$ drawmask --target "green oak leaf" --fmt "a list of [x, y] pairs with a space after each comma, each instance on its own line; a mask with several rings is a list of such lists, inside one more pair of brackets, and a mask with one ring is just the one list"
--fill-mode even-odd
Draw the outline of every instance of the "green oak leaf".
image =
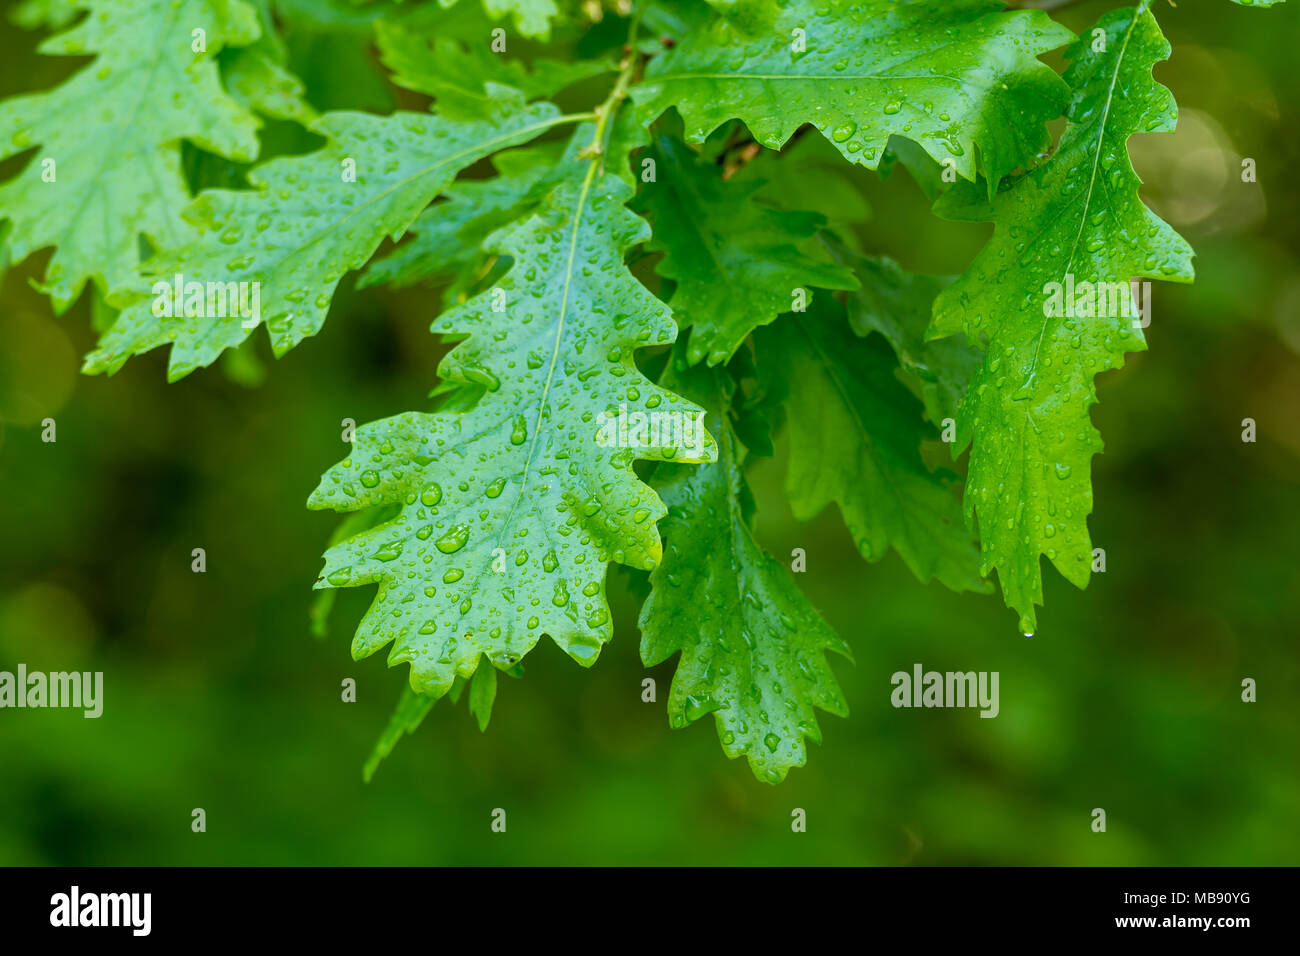
[[664, 135], [655, 140], [656, 179], [643, 187], [637, 204], [652, 215], [655, 230], [648, 249], [665, 253], [655, 271], [676, 283], [670, 302], [679, 325], [693, 327], [687, 346], [688, 361], [695, 363], [706, 357], [711, 366], [727, 361], [756, 327], [770, 322], [793, 307], [796, 294], [808, 299], [811, 287], [826, 289], [853, 289], [858, 285], [849, 270], [799, 251], [826, 223], [818, 213], [782, 211], [757, 205], [752, 199], [763, 183], [723, 182], [718, 165], [701, 161], [680, 141]]
[[843, 305], [823, 297], [805, 313], [793, 313], [756, 334], [760, 366], [775, 383], [770, 390], [783, 398], [789, 419], [790, 461], [785, 489], [796, 518], [807, 520], [835, 501], [860, 554], [869, 561], [880, 560], [891, 546], [923, 583], [935, 577], [952, 590], [989, 590], [978, 571], [978, 552], [962, 520], [955, 474], [944, 469], [930, 471], [921, 455], [921, 442], [939, 434], [923, 420], [921, 404], [896, 377], [897, 363], [882, 337], [858, 338], [849, 327]]
[[850, 650], [805, 598], [784, 566], [761, 547], [752, 531], [754, 504], [743, 471], [747, 454], [730, 415], [734, 385], [727, 370], [700, 365], [690, 368], [679, 350], [662, 383], [703, 406], [719, 451], [717, 463], [700, 466], [658, 465], [651, 481], [669, 509], [660, 526], [666, 540], [664, 560], [650, 575], [651, 590], [640, 614], [642, 660], [652, 667], [681, 652], [667, 704], [671, 727], [682, 727], [712, 712], [724, 753], [731, 759], [744, 755], [757, 779], [775, 784], [806, 761], [805, 737], [821, 743], [815, 708], [843, 717], [849, 712], [825, 655], [829, 649], [852, 659]]
[[1004, 12], [998, 0], [899, 3], [892, 0], [792, 0], [782, 8], [771, 28], [751, 36], [722, 16], [710, 28], [688, 32], [676, 47], [650, 63], [643, 82], [630, 90], [649, 121], [674, 105], [684, 120], [689, 142], [701, 142], [728, 119], [741, 118], [762, 145], [779, 149], [803, 123], [813, 123], [849, 161], [876, 168], [892, 133], [912, 138], [939, 162], [947, 160], [968, 180], [976, 177], [976, 149], [993, 184], [1048, 145], [1046, 122], [1059, 114], [1068, 93], [1057, 74], [1035, 58], [1073, 39], [1073, 34], [1040, 11]]
[[[56, 247], [43, 281], [58, 312], [71, 306], [91, 278], [105, 291], [130, 281], [139, 262], [141, 237], [158, 247], [180, 245], [193, 233], [180, 216], [190, 197], [181, 171], [180, 140], [188, 140], [231, 161], [249, 162], [258, 154], [257, 119], [222, 89], [216, 56], [225, 47], [252, 44], [260, 35], [255, 9], [241, 0], [80, 0], [88, 15], [68, 30], [44, 41], [38, 49], [47, 55], [94, 56], [94, 60], [55, 89], [0, 101], [0, 160], [39, 146], [33, 160], [14, 178], [0, 186], [0, 215], [12, 221], [11, 250], [16, 261], [45, 246]], [[204, 30], [205, 51], [193, 52], [197, 29]]]
[[533, 216], [496, 234], [487, 246], [512, 258], [514, 265], [496, 286], [437, 319], [433, 330], [466, 337], [443, 359], [439, 374], [448, 381], [487, 387], [481, 399], [468, 412], [401, 415], [358, 428], [351, 456], [325, 474], [308, 505], [345, 511], [391, 502], [402, 505], [397, 518], [329, 549], [318, 587], [381, 585], [353, 640], [353, 657], [364, 658], [391, 642], [390, 666], [409, 661], [411, 687], [435, 697], [445, 693], [456, 676], [470, 676], [484, 654], [497, 667], [515, 664], [546, 634], [579, 663], [589, 667], [613, 632], [603, 584], [609, 561], [650, 570], [663, 553], [655, 524], [665, 511], [659, 497], [632, 472], [633, 460], [710, 461], [716, 452], [707, 434], [690, 427], [701, 412], [644, 377], [634, 363], [636, 349], [672, 342], [676, 329], [669, 310], [635, 280], [622, 261], [627, 249], [649, 237], [646, 223], [624, 207], [633, 190], [622, 178], [603, 173], [594, 157], [582, 164], [586, 172], [559, 185]]
[[[521, 144], [566, 120], [549, 103], [526, 106], [511, 97], [491, 119], [454, 121], [427, 114], [400, 112], [384, 116], [345, 112], [325, 114], [309, 127], [329, 140], [324, 148], [308, 154], [274, 159], [248, 174], [256, 190], [203, 192], [188, 213], [203, 229], [191, 242], [160, 254], [143, 266], [143, 276], [121, 315], [85, 362], [86, 372], [115, 372], [130, 356], [170, 343], [169, 380], [177, 380], [243, 341], [258, 323], [265, 324], [277, 356], [320, 329], [336, 286], [345, 273], [363, 266], [386, 236], [397, 239], [460, 171], [497, 150]], [[169, 284], [178, 273], [186, 282], [243, 283], [260, 291], [259, 316], [247, 319], [229, 309], [186, 308], [187, 316], [155, 316], [155, 296], [148, 291], [154, 281]]]
[[[1105, 51], [1095, 51], [1091, 35], [1067, 51], [1071, 64], [1065, 75], [1074, 92], [1067, 114], [1069, 123], [1052, 158], [1008, 184], [989, 202], [981, 191], [960, 186], [943, 195], [935, 210], [945, 218], [994, 221], [995, 232], [968, 271], [935, 300], [932, 336], [964, 331], [970, 340], [988, 343], [984, 364], [973, 378], [959, 417], [957, 451], [972, 442], [965, 504], [968, 521], [978, 520], [985, 574], [995, 567], [1007, 604], [1019, 612], [1022, 631], [1032, 633], [1036, 628], [1035, 604], [1042, 604], [1040, 556], [1045, 554], [1068, 581], [1084, 588], [1090, 573], [1091, 547], [1086, 520], [1092, 509], [1090, 461], [1103, 447], [1088, 410], [1097, 401], [1094, 376], [1123, 364], [1125, 353], [1146, 348], [1138, 320], [1115, 312], [1131, 310], [1130, 278], [1149, 277], [1185, 282], [1192, 280], [1191, 248], [1175, 231], [1144, 206], [1127, 152], [1127, 139], [1135, 133], [1173, 130], [1177, 109], [1171, 93], [1152, 78], [1152, 67], [1169, 55], [1169, 46], [1146, 4], [1108, 14], [1097, 23], [1105, 38]], [[1104, 283], [1116, 293], [1105, 315], [1054, 316], [1049, 283], [1079, 283]]]
[[956, 278], [906, 272], [893, 259], [861, 255], [832, 239], [826, 243], [834, 259], [852, 270], [861, 287], [846, 297], [848, 320], [855, 333], [861, 337], [877, 331], [890, 343], [913, 390], [923, 401], [928, 419], [936, 425], [942, 425], [946, 419], [954, 419], [971, 377], [983, 362], [983, 354], [955, 337], [928, 341], [925, 337], [930, 323], [934, 300]]

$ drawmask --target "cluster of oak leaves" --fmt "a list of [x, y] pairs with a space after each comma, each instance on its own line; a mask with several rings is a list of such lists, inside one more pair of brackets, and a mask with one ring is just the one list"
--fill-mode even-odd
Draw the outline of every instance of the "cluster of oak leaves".
[[[610, 561], [651, 572], [639, 623], [647, 666], [681, 652], [667, 707], [674, 727], [712, 712], [724, 751], [773, 783], [805, 761], [805, 738], [821, 739], [814, 710], [847, 713], [825, 652], [850, 653], [752, 533], [753, 506], [743, 475], [748, 456], [770, 454], [774, 430], [789, 429], [788, 498], [801, 519], [835, 502], [865, 560], [894, 549], [921, 580], [982, 592], [995, 580], [1029, 634], [1041, 599], [1040, 557], [1081, 588], [1090, 574], [1090, 459], [1102, 446], [1089, 417], [1096, 376], [1145, 344], [1128, 317], [1045, 318], [1041, 292], [1050, 281], [1192, 280], [1191, 248], [1141, 203], [1125, 143], [1131, 134], [1173, 130], [1177, 106], [1150, 72], [1170, 51], [1147, 1], [1110, 11], [1079, 37], [1039, 10], [1007, 10], [998, 0], [481, 0], [26, 0], [13, 13], [20, 25], [48, 31], [41, 53], [92, 58], [60, 86], [0, 101], [0, 158], [32, 157], [0, 190], [0, 265], [53, 246], [42, 286], [60, 313], [89, 291], [100, 339], [84, 370], [113, 373], [131, 356], [168, 344], [172, 380], [212, 363], [263, 325], [278, 356], [321, 328], [339, 280], [361, 269], [358, 285], [427, 283], [444, 297], [433, 331], [453, 338], [428, 407], [359, 427], [348, 458], [325, 473], [309, 505], [349, 513], [326, 555], [320, 587], [379, 586], [352, 644], [357, 659], [391, 644], [389, 662], [410, 664], [410, 683], [367, 771], [444, 696], [462, 693], [485, 726], [501, 670], [512, 674], [543, 633], [585, 666], [613, 634], [603, 587]], [[931, 197], [938, 217], [994, 222], [992, 238], [961, 277], [918, 275], [856, 249], [848, 224], [860, 203], [835, 176], [839, 159], [887, 174], [900, 162]], [[290, 66], [283, 35], [289, 30], [343, 33], [375, 47], [391, 83], [433, 98], [427, 112], [316, 112]], [[299, 123], [325, 140], [318, 150], [261, 161], [241, 188], [190, 192], [181, 147], [237, 165], [258, 161], [263, 119]], [[258, 283], [261, 304], [256, 324], [221, 315], [156, 316], [149, 289], [175, 275], [203, 283]], [[954, 458], [970, 447], [967, 476], [925, 464], [921, 447], [945, 432]], [[685, 445], [666, 427], [704, 410], [711, 441]], [[636, 423], [612, 445], [593, 438], [614, 413]], [[550, 103], [558, 94], [600, 102], [569, 113]], [[1046, 123], [1064, 114], [1068, 124], [1053, 145]], [[1063, 75], [1039, 58], [1064, 47]]]

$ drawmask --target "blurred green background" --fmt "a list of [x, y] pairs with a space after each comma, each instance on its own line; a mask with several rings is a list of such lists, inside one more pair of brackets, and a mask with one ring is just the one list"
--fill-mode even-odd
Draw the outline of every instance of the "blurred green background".
[[[834, 660], [852, 716], [821, 718], [826, 743], [776, 788], [722, 757], [711, 719], [671, 732], [663, 708], [673, 664], [654, 669], [661, 703], [642, 704], [633, 573], [611, 572], [616, 638], [589, 672], [545, 641], [528, 657], [526, 678], [504, 682], [486, 735], [460, 705], [443, 702], [365, 786], [359, 771], [406, 677], [378, 656], [353, 664], [347, 641], [373, 589], [341, 592], [324, 643], [310, 636], [311, 587], [335, 519], [303, 507], [321, 471], [345, 455], [339, 427], [422, 407], [439, 356], [429, 292], [341, 291], [322, 334], [273, 362], [263, 336], [239, 359], [167, 386], [163, 350], [133, 361], [112, 380], [80, 376], [79, 359], [93, 345], [88, 298], [57, 320], [27, 282], [42, 271], [48, 251], [9, 270], [0, 293], [0, 669], [105, 671], [104, 716], [90, 721], [71, 711], [0, 710], [0, 864], [776, 864], [1294, 864], [1300, 862], [1300, 210], [1296, 51], [1300, 5], [1256, 12], [1218, 0], [1156, 6], [1175, 56], [1156, 70], [1182, 107], [1178, 134], [1137, 136], [1131, 144], [1147, 201], [1196, 246], [1198, 281], [1190, 288], [1156, 284], [1150, 350], [1102, 379], [1095, 417], [1108, 449], [1095, 463], [1094, 545], [1107, 549], [1108, 569], [1080, 593], [1048, 568], [1038, 634], [1026, 640], [998, 596], [957, 595], [915, 582], [896, 556], [865, 565], [834, 511], [799, 526], [782, 500], [783, 452], [754, 469], [761, 537], [778, 557], [805, 547], [810, 567], [798, 582], [854, 649], [857, 665]], [[922, 271], [959, 273], [984, 241], [987, 226], [939, 222], [907, 174], [880, 177], [851, 171], [875, 213], [859, 234], [864, 247]], [[318, 86], [317, 106], [390, 109], [395, 94], [380, 82], [342, 81], [331, 65], [372, 62], [364, 31], [290, 37], [294, 68]], [[1000, 671], [1001, 716], [982, 721], [973, 710], [893, 710], [889, 674], [919, 661], [928, 669]], [[80, 64], [33, 54], [37, 34], [0, 26], [0, 96], [43, 89]], [[1057, 15], [1078, 33], [1115, 3], [1082, 3]], [[1240, 183], [1241, 158], [1257, 160], [1259, 183]], [[57, 418], [58, 443], [41, 443], [39, 421]], [[1258, 703], [1240, 702], [1242, 678], [1258, 680]], [[207, 573], [190, 572], [192, 548], [207, 549]], [[207, 810], [207, 833], [190, 832], [192, 808]], [[1244, 417], [1258, 421], [1258, 443], [1240, 441]], [[1092, 808], [1108, 811], [1106, 834], [1090, 831]], [[356, 678], [359, 701], [340, 701], [343, 678]], [[792, 809], [807, 810], [807, 833], [791, 833]], [[490, 832], [495, 807], [508, 811], [507, 833]]]

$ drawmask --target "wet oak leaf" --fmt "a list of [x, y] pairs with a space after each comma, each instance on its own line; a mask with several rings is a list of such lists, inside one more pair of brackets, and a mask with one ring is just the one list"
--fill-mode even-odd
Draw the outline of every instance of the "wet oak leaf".
[[487, 388], [470, 411], [401, 415], [358, 428], [351, 456], [325, 474], [309, 506], [346, 511], [390, 502], [402, 506], [395, 520], [341, 543], [327, 553], [319, 587], [355, 586], [378, 582], [380, 590], [352, 642], [358, 660], [392, 643], [389, 664], [409, 663], [411, 687], [435, 698], [447, 692], [456, 676], [470, 677], [484, 655], [499, 668], [517, 663], [545, 633], [578, 663], [589, 667], [613, 632], [603, 586], [609, 561], [649, 570], [663, 555], [655, 523], [665, 512], [660, 499], [631, 470], [634, 459], [700, 462], [715, 457], [712, 441], [702, 432], [687, 442], [685, 429], [610, 429], [623, 409], [682, 423], [696, 420], [700, 410], [646, 379], [633, 362], [636, 349], [670, 343], [677, 332], [669, 310], [635, 280], [622, 261], [627, 248], [648, 238], [646, 223], [624, 207], [632, 187], [592, 161], [581, 164], [587, 172], [560, 185], [532, 217], [497, 233], [488, 244], [515, 263], [497, 285], [436, 320], [434, 331], [467, 336], [444, 359], [439, 372], [447, 380]]
[[[1139, 180], [1127, 156], [1127, 138], [1136, 133], [1173, 130], [1177, 110], [1172, 94], [1152, 78], [1152, 67], [1169, 56], [1169, 46], [1145, 4], [1109, 13], [1097, 23], [1105, 37], [1105, 50], [1096, 50], [1090, 34], [1069, 50], [1066, 78], [1073, 90], [1066, 129], [1052, 158], [1004, 186], [990, 202], [982, 191], [960, 184], [941, 198], [935, 210], [946, 218], [995, 222], [995, 233], [965, 274], [935, 301], [932, 337], [964, 331], [971, 342], [987, 341], [985, 360], [971, 383], [959, 416], [954, 454], [972, 444], [965, 503], [968, 520], [979, 523], [984, 574], [995, 568], [1007, 605], [1017, 610], [1024, 633], [1036, 630], [1035, 604], [1042, 604], [1040, 557], [1045, 554], [1067, 580], [1082, 588], [1088, 583], [1092, 553], [1086, 518], [1092, 512], [1091, 459], [1103, 446], [1089, 413], [1097, 399], [1094, 376], [1123, 364], [1125, 353], [1146, 348], [1128, 282], [1137, 276], [1189, 283], [1193, 277], [1191, 247], [1140, 201]], [[1071, 316], [1053, 307], [1050, 283], [1073, 281], [1080, 312]]]
[[734, 386], [726, 369], [697, 365], [691, 369], [679, 352], [680, 366], [670, 367], [662, 383], [704, 407], [719, 451], [717, 463], [697, 466], [659, 465], [652, 480], [669, 511], [659, 526], [666, 539], [664, 561], [650, 575], [651, 590], [640, 613], [642, 662], [651, 667], [680, 652], [667, 703], [671, 727], [682, 727], [712, 712], [723, 750], [730, 759], [745, 756], [757, 779], [775, 784], [806, 761], [806, 739], [822, 742], [815, 710], [845, 717], [849, 710], [830, 668], [827, 650], [852, 658], [848, 647], [808, 602], [786, 568], [759, 545], [752, 530], [754, 506], [744, 475], [746, 453], [729, 414]]

